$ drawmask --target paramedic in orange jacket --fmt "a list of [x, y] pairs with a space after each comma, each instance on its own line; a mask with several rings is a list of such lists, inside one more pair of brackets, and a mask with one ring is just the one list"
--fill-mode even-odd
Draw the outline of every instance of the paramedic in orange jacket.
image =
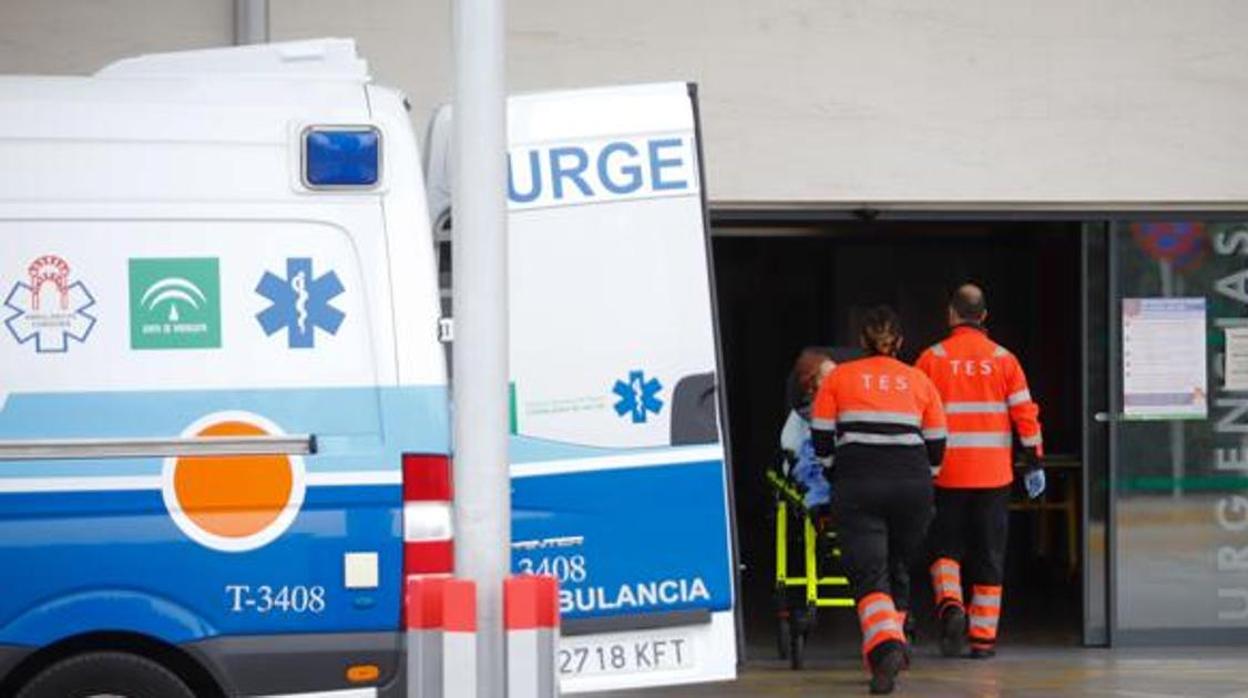
[[871, 693], [891, 693], [897, 673], [908, 661], [902, 606], [899, 610], [894, 602], [908, 600], [908, 590], [890, 588], [890, 560], [909, 563], [920, 550], [932, 512], [931, 467], [941, 462], [946, 436], [945, 417], [937, 391], [926, 375], [894, 358], [902, 343], [901, 326], [894, 312], [883, 306], [866, 313], [860, 340], [870, 356], [838, 365], [819, 387], [812, 412], [812, 437], [817, 456], [825, 460], [836, 452], [832, 470], [833, 510], [842, 557], [855, 599], [863, 635], [862, 650], [871, 674]]
[[[1016, 431], [1023, 449], [1028, 494], [1035, 497], [1043, 492], [1042, 440], [1038, 406], [1031, 397], [1024, 372], [1015, 356], [989, 338], [984, 326], [987, 315], [985, 296], [979, 287], [967, 283], [956, 291], [947, 309], [951, 335], [924, 351], [915, 366], [929, 376], [940, 392], [948, 419], [949, 436], [944, 460], [935, 481], [936, 518], [931, 529], [934, 560], [930, 568], [941, 630], [941, 652], [946, 656], [962, 656], [969, 636], [971, 657], [984, 659], [994, 655], [1001, 608], [1010, 490], [1013, 479], [1013, 435]], [[964, 606], [963, 581], [970, 583], [972, 594], [969, 608]]]

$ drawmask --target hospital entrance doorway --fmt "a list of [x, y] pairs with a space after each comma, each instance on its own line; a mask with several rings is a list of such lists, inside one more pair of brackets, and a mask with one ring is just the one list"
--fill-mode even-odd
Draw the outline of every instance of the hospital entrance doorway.
[[[909, 363], [947, 333], [945, 308], [951, 292], [963, 282], [975, 282], [986, 291], [989, 335], [1018, 356], [1042, 413], [1049, 489], [1041, 503], [1028, 502], [1019, 491], [1013, 497], [1000, 643], [1003, 649], [1012, 644], [1079, 644], [1082, 626], [1082, 520], [1084, 397], [1082, 250], [1084, 227], [1078, 222], [926, 222], [850, 220], [781, 226], [713, 218], [712, 238], [725, 386], [728, 407], [741, 571], [740, 597], [749, 659], [773, 659], [777, 653], [775, 496], [765, 474], [779, 459], [778, 436], [788, 412], [785, 382], [799, 352], [806, 346], [834, 347], [850, 354], [857, 346], [857, 320], [864, 311], [880, 303], [892, 306], [902, 318], [906, 337], [900, 358]], [[808, 641], [809, 657], [853, 657], [859, 633], [853, 608], [823, 608]], [[936, 635], [927, 553], [912, 568], [912, 607], [919, 620], [919, 645], [934, 646]], [[844, 588], [823, 593], [848, 596]], [[801, 559], [789, 561], [800, 573]]]

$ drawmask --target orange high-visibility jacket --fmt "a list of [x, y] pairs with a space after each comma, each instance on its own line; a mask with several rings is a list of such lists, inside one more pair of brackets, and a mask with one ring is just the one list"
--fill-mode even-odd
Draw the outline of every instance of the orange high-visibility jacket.
[[942, 466], [936, 480], [937, 486], [949, 488], [993, 488], [1008, 485], [1013, 481], [1012, 464], [1013, 444], [1011, 427], [1017, 430], [1022, 446], [1035, 448], [1038, 455], [1042, 455], [1042, 438], [1038, 404], [1031, 398], [1025, 375], [1016, 357], [1007, 350], [989, 339], [985, 331], [973, 325], [955, 327], [947, 339], [928, 348], [917, 361], [916, 367], [931, 378], [943, 399], [948, 422], [949, 437]]
[[[862, 454], [878, 465], [918, 463], [919, 467], [939, 463], [946, 436], [945, 417], [937, 390], [930, 380], [918, 370], [890, 357], [874, 356], [840, 364], [821, 383], [813, 405], [811, 428], [817, 454], [822, 458], [836, 449], [839, 462]], [[870, 450], [870, 455], [856, 452], [862, 449]]]

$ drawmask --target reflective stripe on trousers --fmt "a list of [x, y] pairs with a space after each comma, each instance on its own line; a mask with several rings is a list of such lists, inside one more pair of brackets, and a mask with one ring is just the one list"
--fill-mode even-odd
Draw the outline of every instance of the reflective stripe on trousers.
[[905, 643], [905, 639], [900, 616], [896, 610], [891, 596], [880, 592], [874, 592], [862, 598], [858, 603], [858, 611], [863, 638], [862, 649], [864, 657], [883, 642], [892, 640]]
[[974, 585], [972, 591], [972, 601], [968, 611], [968, 632], [973, 647], [989, 648], [994, 645], [996, 640], [1001, 609], [1002, 587], [996, 586]]
[[954, 603], [959, 606], [963, 606], [963, 595], [960, 576], [960, 565], [957, 561], [950, 558], [939, 558], [931, 565], [930, 571], [936, 604], [938, 611], [943, 604]]

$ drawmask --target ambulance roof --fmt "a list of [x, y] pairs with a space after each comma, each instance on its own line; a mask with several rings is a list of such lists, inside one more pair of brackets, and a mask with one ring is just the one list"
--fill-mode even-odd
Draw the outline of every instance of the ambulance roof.
[[[0, 109], [8, 110], [35, 102], [52, 108], [57, 101], [104, 110], [138, 102], [166, 103], [191, 98], [192, 102], [214, 103], [240, 108], [255, 104], [270, 105], [287, 101], [287, 95], [271, 92], [276, 85], [284, 84], [307, 91], [312, 85], [335, 85], [357, 88], [369, 81], [368, 63], [357, 55], [354, 41], [350, 39], [318, 39], [314, 40], [147, 55], [120, 60], [105, 67], [90, 77], [34, 76], [0, 76]], [[195, 85], [194, 92], [178, 91], [172, 100], [169, 92], [179, 85]], [[296, 101], [305, 105], [323, 94], [313, 90], [305, 98]], [[16, 130], [7, 128], [0, 137], [12, 137]]]
[[312, 40], [261, 44], [138, 56], [117, 61], [96, 72], [96, 77], [114, 79], [133, 78], [207, 76], [258, 78], [364, 81], [369, 79], [367, 62], [357, 55], [354, 39], [321, 38]]
[[[117, 61], [90, 77], [0, 76], [0, 156], [8, 163], [0, 172], [0, 200], [42, 200], [79, 196], [91, 199], [177, 199], [241, 195], [239, 177], [259, 182], [247, 172], [265, 158], [256, 146], [281, 147], [281, 163], [302, 124], [356, 124], [370, 122], [370, 109], [364, 88], [369, 82], [368, 67], [349, 38], [315, 40], [148, 55]], [[274, 194], [287, 186], [270, 178], [265, 189]], [[271, 198], [253, 189], [249, 193]]]

